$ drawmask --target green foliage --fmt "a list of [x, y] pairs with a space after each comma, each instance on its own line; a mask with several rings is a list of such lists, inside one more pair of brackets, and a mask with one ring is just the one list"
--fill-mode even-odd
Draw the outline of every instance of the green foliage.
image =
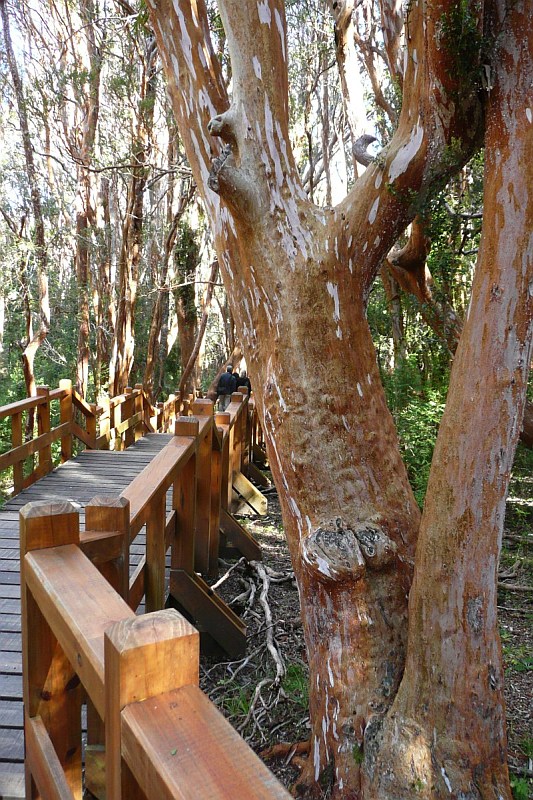
[[527, 800], [531, 797], [530, 790], [532, 787], [532, 782], [525, 778], [516, 776], [511, 773], [510, 778], [510, 783], [512, 790], [514, 800]]
[[478, 76], [475, 83], [479, 85], [480, 77], [479, 64], [484, 43], [479, 20], [479, 13], [477, 5], [468, 0], [458, 0], [447, 13], [443, 14], [440, 21], [440, 35], [441, 43], [453, 58], [453, 67], [449, 72], [464, 85], [469, 85], [476, 74], [476, 65]]
[[292, 663], [287, 666], [285, 677], [283, 678], [282, 685], [284, 691], [289, 699], [304, 709], [308, 709], [309, 697], [309, 680], [307, 672], [301, 663]]

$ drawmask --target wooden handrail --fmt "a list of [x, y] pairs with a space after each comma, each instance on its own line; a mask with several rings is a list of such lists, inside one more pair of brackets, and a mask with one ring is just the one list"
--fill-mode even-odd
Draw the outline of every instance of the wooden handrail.
[[[81, 761], [82, 731], [79, 711], [83, 694], [88, 702], [87, 727], [92, 741], [100, 734], [105, 742], [105, 768], [99, 794], [111, 800], [144, 795], [149, 800], [192, 798], [196, 800], [271, 800], [287, 800], [290, 796], [198, 687], [199, 634], [189, 622], [173, 609], [137, 616], [80, 549], [79, 515], [72, 503], [29, 503], [21, 511], [21, 576], [25, 749], [27, 799], [35, 796], [33, 787], [44, 800], [80, 798], [84, 788]], [[105, 525], [105, 518], [119, 521], [130, 508], [126, 500], [118, 502], [101, 498], [87, 513], [93, 525]], [[101, 530], [85, 531], [85, 543], [97, 543]], [[91, 780], [91, 761], [86, 755], [85, 784]], [[126, 535], [124, 530], [112, 533], [115, 538]], [[88, 713], [93, 706], [98, 716]]]

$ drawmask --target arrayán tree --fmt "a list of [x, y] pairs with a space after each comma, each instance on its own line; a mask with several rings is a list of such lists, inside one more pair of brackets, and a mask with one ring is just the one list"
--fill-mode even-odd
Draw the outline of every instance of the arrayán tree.
[[[283, 510], [284, 524], [299, 587], [310, 668], [311, 747], [308, 768], [301, 778], [301, 792], [308, 798], [329, 775], [335, 798], [456, 798], [509, 800], [500, 648], [496, 620], [496, 575], [508, 479], [524, 407], [526, 378], [531, 353], [533, 277], [532, 202], [533, 111], [531, 105], [533, 34], [526, 0], [414, 0], [408, 7], [402, 111], [396, 133], [386, 150], [366, 170], [345, 199], [335, 207], [318, 208], [304, 193], [289, 140], [287, 46], [283, 0], [219, 0], [231, 59], [232, 95], [228, 96], [211, 42], [205, 0], [149, 0], [150, 15], [164, 62], [176, 120], [212, 226], [221, 269], [244, 346]], [[440, 430], [422, 519], [412, 494], [385, 399], [365, 312], [368, 293], [385, 256], [432, 189], [460, 168], [485, 139], [486, 175], [483, 237], [468, 316], [454, 362], [447, 406]], [[382, 20], [387, 36], [398, 35], [394, 3], [383, 1]]]

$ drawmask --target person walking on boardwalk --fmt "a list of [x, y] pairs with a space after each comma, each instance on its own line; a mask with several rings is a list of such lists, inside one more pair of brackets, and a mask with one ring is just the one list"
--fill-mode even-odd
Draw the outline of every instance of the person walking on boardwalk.
[[217, 395], [219, 411], [224, 412], [230, 401], [231, 394], [236, 391], [237, 385], [237, 381], [233, 374], [233, 369], [231, 365], [227, 365], [226, 372], [221, 375], [217, 387]]
[[237, 390], [242, 386], [246, 386], [248, 389], [248, 394], [251, 395], [251, 383], [249, 378], [248, 378], [246, 370], [243, 370], [240, 375], [237, 379]]

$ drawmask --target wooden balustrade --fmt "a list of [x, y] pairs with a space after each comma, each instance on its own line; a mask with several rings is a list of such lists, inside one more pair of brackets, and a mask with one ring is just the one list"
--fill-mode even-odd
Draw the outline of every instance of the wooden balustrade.
[[[233, 656], [244, 653], [246, 629], [240, 619], [216, 596], [198, 573], [216, 575], [220, 544], [251, 559], [262, 558], [258, 544], [230, 514], [231, 506], [240, 505], [251, 429], [248, 397], [235, 394], [226, 413], [213, 415], [213, 404], [205, 399], [191, 403], [192, 416], [176, 418], [173, 438], [118, 497], [97, 496], [85, 508], [85, 531], [80, 532], [77, 511], [68, 504], [30, 504], [21, 511], [21, 538], [24, 671], [28, 797], [82, 797], [80, 735], [81, 682], [87, 707], [84, 785], [98, 797], [121, 797], [260, 798], [288, 796], [198, 689], [197, 682], [197, 632], [175, 611], [161, 611], [167, 601], [165, 590], [165, 558], [170, 548], [170, 599]], [[144, 526], [146, 530], [146, 553], [133, 576], [129, 577], [129, 546]], [[144, 594], [148, 616], [133, 615]], [[185, 755], [175, 758], [180, 742]], [[171, 495], [171, 511], [167, 511], [167, 494]]]
[[[115, 501], [99, 497], [86, 509], [86, 524], [95, 527], [80, 534], [78, 511], [71, 503], [30, 503], [21, 510], [21, 577], [26, 788], [26, 798], [81, 800], [85, 787], [108, 800], [127, 798], [202, 800], [262, 800], [290, 796], [198, 688], [199, 634], [174, 608], [137, 616], [104, 575], [104, 566], [113, 563], [112, 582], [124, 569], [124, 542], [130, 538], [131, 511], [127, 499]], [[91, 751], [96, 741], [104, 754], [105, 769], [94, 777]], [[82, 702], [87, 702], [87, 745], [84, 772], [82, 768]], [[194, 463], [191, 453], [183, 465]], [[188, 449], [198, 454], [198, 447], [189, 445]], [[102, 530], [114, 525], [115, 531]], [[179, 452], [181, 443], [172, 447]]]
[[[12, 495], [16, 495], [49, 472], [58, 464], [69, 460], [73, 454], [73, 441], [77, 440], [83, 446], [90, 449], [107, 449], [122, 450], [148, 432], [169, 432], [178, 413], [174, 394], [165, 402], [154, 408], [141, 384], [127, 389], [124, 394], [113, 398], [103, 398], [98, 405], [88, 403], [75, 392], [70, 381], [62, 379], [57, 389], [51, 390], [44, 386], [37, 387], [37, 395], [11, 404], [0, 407], [0, 420], [11, 418], [11, 449], [0, 455], [0, 473], [12, 468]], [[37, 437], [31, 430], [31, 438], [24, 442], [25, 418], [30, 411], [37, 417]], [[54, 456], [52, 445], [60, 439], [60, 447]]]

